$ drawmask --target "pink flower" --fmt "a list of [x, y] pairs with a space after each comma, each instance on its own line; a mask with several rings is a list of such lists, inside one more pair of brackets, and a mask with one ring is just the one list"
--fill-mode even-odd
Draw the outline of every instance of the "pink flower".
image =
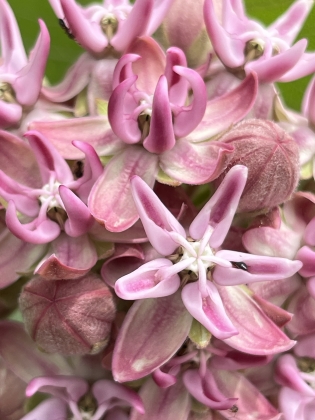
[[0, 73], [1, 77], [0, 90], [0, 128], [11, 127], [17, 125], [22, 117], [23, 107], [29, 107], [34, 105], [38, 98], [41, 88], [50, 46], [50, 39], [48, 31], [43, 21], [39, 20], [40, 34], [36, 44], [28, 59], [25, 52], [17, 23], [10, 7], [5, 0], [0, 0], [1, 51], [2, 55], [1, 60]]
[[315, 54], [304, 53], [307, 42], [304, 38], [291, 46], [299, 32], [314, 2], [307, 0], [298, 0], [291, 6], [287, 12], [266, 29], [259, 22], [250, 19], [246, 16], [242, 0], [225, 0], [222, 15], [222, 25], [218, 19], [214, 9], [213, 0], [206, 0], [204, 4], [204, 14], [205, 22], [211, 42], [216, 53], [226, 67], [232, 69], [244, 69], [246, 74], [251, 71], [255, 71], [262, 82], [291, 81], [307, 75], [313, 72], [315, 68]]
[[112, 46], [116, 51], [124, 51], [133, 40], [140, 36], [146, 35], [150, 35], [158, 28], [166, 14], [173, 0], [137, 0], [133, 6], [128, 0], [104, 0], [102, 4], [96, 4], [86, 7], [79, 6], [74, 0], [49, 0], [58, 18], [63, 20], [63, 23], [68, 29], [69, 34], [85, 49], [95, 55], [104, 54], [108, 46]]
[[217, 286], [231, 286], [267, 280], [283, 279], [291, 276], [301, 268], [302, 264], [298, 261], [292, 261], [282, 258], [274, 258], [247, 254], [219, 249], [227, 234], [247, 179], [247, 168], [242, 166], [233, 166], [218, 189], [190, 225], [188, 239], [184, 228], [163, 205], [148, 186], [138, 176], [132, 179], [132, 191], [135, 203], [149, 240], [162, 257], [145, 264], [132, 273], [120, 278], [115, 285], [116, 294], [124, 299], [141, 299], [145, 298], [167, 296], [174, 293], [183, 284], [182, 296], [183, 302], [189, 312], [208, 330], [217, 337], [221, 339], [226, 339], [239, 333], [227, 314]]

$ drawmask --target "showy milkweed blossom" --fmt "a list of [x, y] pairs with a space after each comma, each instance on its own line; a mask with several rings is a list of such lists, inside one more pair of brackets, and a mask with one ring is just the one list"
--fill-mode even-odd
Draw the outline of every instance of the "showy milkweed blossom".
[[[315, 181], [314, 174], [315, 136], [315, 52], [307, 50], [307, 39], [296, 39], [313, 6], [313, 0], [297, 0], [268, 27], [248, 16], [242, 0], [107, 0], [81, 5], [77, 0], [46, 0], [53, 20], [70, 47], [81, 48], [82, 54], [66, 69], [64, 78], [54, 86], [45, 75], [50, 45], [50, 23], [39, 19], [40, 33], [33, 49], [26, 50], [9, 0], [0, 0], [0, 375], [0, 420], [271, 420], [310, 420], [315, 418], [315, 236]], [[287, 106], [276, 83], [297, 80], [309, 74], [311, 81], [295, 111]]]

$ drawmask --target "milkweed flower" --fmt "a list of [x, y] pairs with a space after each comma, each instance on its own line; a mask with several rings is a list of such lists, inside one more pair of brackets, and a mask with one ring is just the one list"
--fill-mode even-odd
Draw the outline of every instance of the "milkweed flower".
[[220, 339], [227, 339], [239, 333], [226, 313], [219, 291], [221, 286], [232, 286], [267, 280], [275, 280], [290, 277], [301, 268], [303, 263], [282, 258], [258, 256], [220, 249], [231, 224], [247, 179], [247, 167], [237, 165], [231, 169], [218, 189], [190, 225], [188, 237], [184, 228], [164, 206], [149, 187], [138, 176], [131, 180], [133, 197], [146, 233], [152, 245], [162, 257], [145, 264], [132, 273], [118, 279], [115, 285], [115, 291], [122, 299], [133, 299], [154, 298], [173, 294], [182, 286], [182, 300], [188, 311], [208, 330]]

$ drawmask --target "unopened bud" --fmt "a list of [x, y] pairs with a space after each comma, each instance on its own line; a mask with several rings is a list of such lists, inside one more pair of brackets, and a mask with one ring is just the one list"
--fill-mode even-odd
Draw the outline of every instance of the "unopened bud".
[[20, 306], [24, 319], [26, 329], [38, 346], [47, 353], [58, 353], [66, 355], [80, 355], [97, 353], [107, 345], [110, 337], [111, 326], [116, 310], [113, 296], [106, 284], [96, 274], [90, 273], [80, 279], [68, 280], [48, 281], [38, 276], [33, 278], [24, 288], [20, 297]]
[[273, 122], [265, 120], [254, 119], [252, 120], [246, 120], [238, 124], [219, 139], [219, 142], [233, 144], [235, 150], [231, 158], [229, 165], [216, 181], [216, 185], [219, 185], [232, 166], [239, 165], [245, 165], [248, 169], [248, 179], [239, 203], [238, 212], [246, 212], [255, 211], [263, 209], [269, 209], [282, 203], [289, 199], [296, 187], [299, 179], [299, 152], [298, 147], [294, 139], [281, 128]]

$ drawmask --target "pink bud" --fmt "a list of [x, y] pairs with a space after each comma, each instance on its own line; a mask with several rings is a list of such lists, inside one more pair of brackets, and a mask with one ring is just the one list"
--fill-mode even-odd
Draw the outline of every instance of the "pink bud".
[[93, 354], [98, 352], [106, 346], [110, 338], [111, 324], [115, 316], [116, 309], [112, 293], [105, 283], [96, 274], [90, 273], [80, 279], [70, 280], [47, 281], [40, 277], [34, 277], [24, 288], [20, 297], [20, 306], [24, 319], [26, 329], [38, 346], [46, 352], [51, 353], [60, 353], [66, 355], [74, 355]]
[[263, 209], [268, 209], [280, 204], [289, 199], [297, 185], [299, 177], [299, 152], [298, 147], [293, 138], [287, 134], [284, 130], [274, 123], [266, 120], [253, 119], [251, 120], [246, 120], [238, 124], [218, 140], [222, 143], [228, 143], [233, 145], [235, 149], [230, 161], [229, 165], [216, 181], [218, 186], [232, 166], [239, 165], [244, 165], [248, 167], [248, 176], [246, 184], [238, 206], [238, 212], [248, 212]]

